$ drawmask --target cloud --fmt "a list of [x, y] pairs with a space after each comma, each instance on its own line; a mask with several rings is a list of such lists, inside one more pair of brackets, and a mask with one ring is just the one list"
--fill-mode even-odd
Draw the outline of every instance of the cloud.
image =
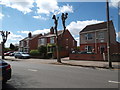
[[37, 8], [37, 12], [38, 16], [33, 16], [33, 17], [38, 19], [38, 18], [43, 20], [47, 19], [45, 18], [40, 16], [40, 14], [44, 14], [48, 16], [51, 14], [58, 14], [68, 12], [73, 13], [73, 7], [69, 5], [70, 4], [64, 5], [59, 7], [58, 4], [57, 0], [0, 0], [0, 4], [2, 5], [6, 5], [4, 6], [12, 8], [14, 9], [18, 9], [16, 10], [20, 11], [25, 14], [32, 12], [32, 8], [35, 7], [37, 7], [36, 10]]
[[118, 2], [119, 4], [120, 5], [119, 1], [120, 3], [120, 0], [110, 0], [110, 4], [109, 2], [110, 7], [113, 7], [118, 8]]
[[120, 38], [120, 32], [117, 32], [116, 34], [117, 38]]
[[23, 37], [23, 36], [15, 34], [11, 32], [10, 33], [9, 37], [8, 35], [8, 40], [17, 41], [21, 40]]
[[29, 31], [18, 31], [18, 33], [28, 34], [30, 31], [33, 35], [38, 34], [42, 34], [50, 32], [50, 29], [44, 29], [42, 30]]
[[71, 32], [73, 36], [79, 35], [79, 33], [84, 27], [85, 29], [85, 26], [92, 24], [94, 24], [99, 23], [104, 21], [92, 20], [87, 20], [85, 21], [80, 21], [74, 22], [74, 21], [69, 24], [66, 28]]
[[0, 14], [0, 18], [1, 20], [4, 16], [1, 12]]
[[39, 15], [38, 16], [34, 16], [32, 17], [36, 19], [47, 20], [47, 18], [43, 17]]
[[58, 5], [57, 0], [46, 0], [48, 1], [42, 0], [36, 0], [37, 8], [38, 6], [37, 13], [40, 14], [45, 14], [49, 15], [50, 13], [54, 14], [58, 14], [68, 12], [73, 13], [73, 7], [68, 4], [60, 7]]
[[78, 47], [80, 43], [79, 40], [80, 42], [79, 38], [80, 37], [75, 37], [75, 40], [77, 41], [77, 45]]
[[0, 4], [7, 6], [5, 7], [10, 7], [18, 10], [24, 13], [25, 14], [33, 11], [30, 9], [34, 7], [33, 2], [34, 4], [34, 0], [0, 0]]
[[53, 13], [56, 15], [57, 14], [64, 13], [68, 12], [66, 13], [73, 13], [73, 6], [71, 6], [69, 4], [59, 7], [59, 9]]
[[37, 8], [38, 6], [37, 13], [38, 13], [42, 14], [40, 13], [46, 14], [50, 14], [52, 11], [52, 14], [55, 10], [59, 9], [58, 5], [57, 0], [36, 0]]

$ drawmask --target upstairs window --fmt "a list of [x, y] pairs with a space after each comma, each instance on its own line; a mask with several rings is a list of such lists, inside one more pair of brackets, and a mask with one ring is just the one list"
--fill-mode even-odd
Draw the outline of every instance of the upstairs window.
[[93, 39], [92, 34], [90, 33], [86, 34], [85, 33], [85, 38], [86, 40], [90, 40]]
[[40, 44], [43, 45], [45, 45], [45, 38], [41, 38], [40, 40]]
[[55, 37], [50, 37], [50, 43], [53, 44], [55, 43], [54, 38]]
[[104, 39], [104, 32], [99, 32], [98, 35], [99, 40], [100, 39]]

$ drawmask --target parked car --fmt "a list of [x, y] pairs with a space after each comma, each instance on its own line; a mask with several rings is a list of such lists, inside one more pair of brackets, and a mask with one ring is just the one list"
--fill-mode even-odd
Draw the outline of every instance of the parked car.
[[4, 61], [0, 59], [0, 81], [2, 81], [4, 83], [8, 82], [6, 81], [9, 80], [11, 77], [11, 71], [12, 73], [11, 65]]
[[30, 58], [30, 55], [28, 53], [24, 52], [16, 52], [14, 55], [15, 58], [19, 58], [23, 59], [26, 58]]
[[8, 55], [10, 56], [14, 56], [14, 52], [12, 52]]
[[4, 56], [9, 56], [10, 52], [6, 52], [5, 54], [4, 52]]
[[9, 52], [4, 53], [4, 56], [9, 56], [13, 54], [15, 52], [11, 51], [7, 51]]

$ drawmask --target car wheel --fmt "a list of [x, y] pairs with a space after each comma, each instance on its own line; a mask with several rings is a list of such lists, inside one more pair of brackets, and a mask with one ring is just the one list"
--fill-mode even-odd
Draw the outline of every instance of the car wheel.
[[23, 57], [20, 58], [23, 59]]
[[15, 58], [17, 58], [16, 55]]

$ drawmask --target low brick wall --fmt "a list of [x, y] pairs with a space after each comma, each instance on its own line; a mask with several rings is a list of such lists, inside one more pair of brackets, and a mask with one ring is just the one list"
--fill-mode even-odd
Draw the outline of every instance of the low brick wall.
[[69, 57], [70, 60], [97, 60], [101, 61], [102, 60], [103, 61], [108, 59], [105, 57], [104, 58], [102, 54], [70, 54]]
[[[60, 54], [61, 57], [68, 57], [69, 55], [68, 51], [61, 51]], [[58, 53], [54, 52], [53, 58], [57, 58], [57, 54]]]

